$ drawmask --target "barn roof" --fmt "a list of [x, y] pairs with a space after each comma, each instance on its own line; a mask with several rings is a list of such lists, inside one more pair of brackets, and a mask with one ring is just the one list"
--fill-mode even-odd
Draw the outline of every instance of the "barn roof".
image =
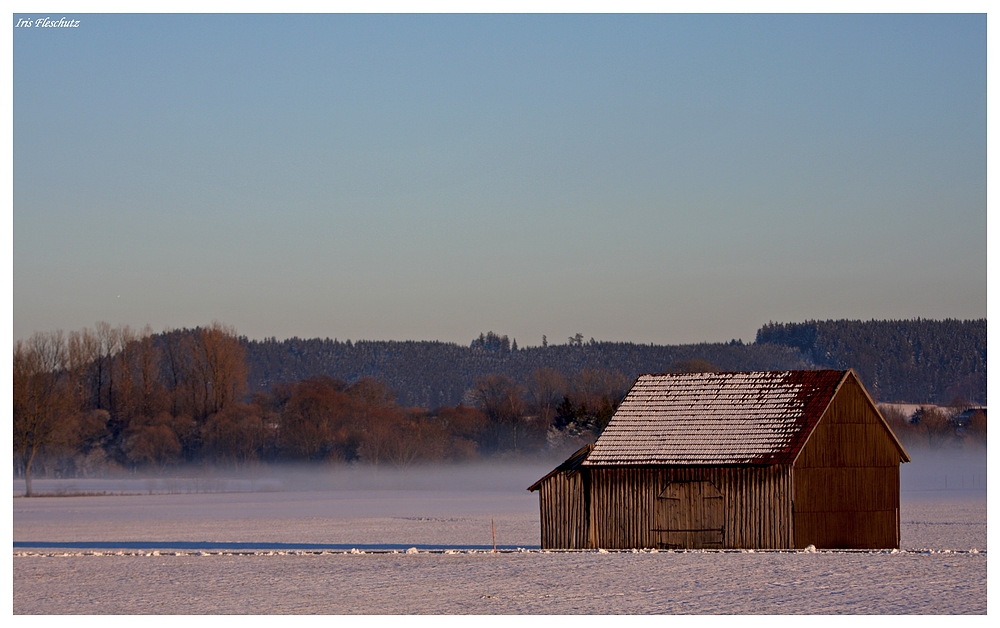
[[806, 371], [723, 373], [696, 373], [643, 375], [638, 378], [582, 465], [588, 466], [666, 464], [705, 465], [730, 464], [791, 464], [830, 403], [841, 383], [851, 371], [816, 370]]
[[586, 444], [575, 452], [566, 460], [545, 476], [530, 486], [527, 490], [532, 491], [539, 490], [543, 482], [560, 472], [565, 473], [571, 473], [577, 470], [593, 449], [594, 444]]

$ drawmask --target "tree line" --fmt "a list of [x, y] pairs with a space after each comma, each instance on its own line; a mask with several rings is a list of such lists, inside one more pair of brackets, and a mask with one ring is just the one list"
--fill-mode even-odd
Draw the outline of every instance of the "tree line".
[[70, 332], [36, 333], [26, 341], [16, 341], [13, 356], [13, 442], [16, 468], [25, 476], [28, 495], [33, 467], [68, 475], [101, 471], [111, 466], [162, 466], [169, 461], [194, 457], [213, 444], [215, 426], [243, 403], [247, 387], [245, 349], [232, 328], [217, 323], [205, 328], [165, 332], [154, 336], [148, 327], [141, 330], [99, 322], [94, 328]]
[[[765, 325], [754, 344], [738, 342], [673, 346], [588, 342], [579, 333], [560, 344], [521, 348], [506, 337], [489, 331], [465, 347], [451, 343], [401, 342], [345, 342], [326, 340], [249, 341], [224, 324], [158, 333], [102, 323], [81, 331], [39, 333], [15, 344], [13, 376], [13, 435], [16, 473], [25, 477], [29, 494], [31, 473], [84, 477], [114, 470], [163, 469], [183, 463], [241, 466], [260, 462], [335, 461], [403, 466], [417, 462], [473, 460], [479, 457], [566, 453], [594, 439], [606, 425], [635, 377], [644, 372], [787, 369], [816, 367], [855, 368], [876, 399], [918, 401], [955, 392], [954, 404], [985, 401], [985, 322], [929, 321], [852, 324], [841, 322]], [[931, 392], [912, 392], [910, 398], [889, 396], [896, 362], [911, 364]], [[926, 420], [895, 421], [902, 438], [941, 440], [940, 420], [929, 413]], [[977, 419], [971, 426], [951, 424], [950, 442], [964, 442], [978, 434]], [[884, 363], [873, 363], [871, 344], [885, 352]]]
[[803, 323], [770, 323], [758, 330], [755, 342], [704, 343], [684, 345], [660, 345], [586, 340], [580, 332], [557, 344], [543, 337], [541, 346], [518, 346], [518, 341], [489, 331], [465, 346], [454, 343], [422, 341], [346, 341], [326, 339], [247, 340], [246, 345], [250, 388], [265, 391], [278, 382], [293, 381], [319, 374], [350, 381], [363, 377], [379, 378], [394, 390], [402, 405], [431, 408], [462, 403], [478, 378], [496, 372], [524, 384], [537, 369], [552, 368], [569, 375], [587, 369], [616, 371], [633, 381], [639, 374], [665, 372], [680, 361], [703, 360], [724, 371], [784, 370], [816, 368], [855, 369], [876, 401], [945, 404], [958, 397], [977, 404], [986, 404], [986, 319], [967, 321], [918, 319], [907, 321], [811, 321]]
[[585, 370], [602, 370], [618, 372], [632, 382], [639, 374], [664, 372], [686, 360], [703, 360], [727, 371], [796, 369], [809, 367], [796, 349], [781, 345], [747, 344], [737, 341], [672, 346], [587, 340], [580, 333], [560, 343], [518, 347], [518, 340], [489, 331], [467, 345], [431, 341], [360, 341], [321, 339], [250, 340], [246, 343], [250, 385], [253, 390], [266, 390], [281, 381], [296, 381], [319, 373], [351, 382], [361, 377], [378, 378], [395, 391], [400, 404], [429, 408], [469, 403], [468, 395], [477, 379], [490, 374], [500, 374], [524, 385], [538, 369], [551, 368], [568, 375]]
[[403, 466], [418, 462], [474, 460], [481, 457], [534, 455], [543, 450], [558, 455], [592, 441], [609, 420], [632, 381], [617, 371], [585, 368], [569, 375], [552, 368], [536, 369], [521, 383], [496, 372], [477, 377], [464, 396], [467, 402], [430, 409], [400, 405], [395, 392], [382, 380], [364, 375], [351, 382], [323, 374], [275, 384], [267, 390], [249, 390], [246, 344], [231, 327], [218, 323], [194, 329], [170, 330], [160, 333], [100, 323], [90, 330], [40, 333], [15, 344], [13, 359], [13, 437], [16, 473], [23, 476], [30, 496], [32, 475], [91, 476], [118, 470], [163, 470], [186, 463], [239, 467], [264, 462], [354, 462]]

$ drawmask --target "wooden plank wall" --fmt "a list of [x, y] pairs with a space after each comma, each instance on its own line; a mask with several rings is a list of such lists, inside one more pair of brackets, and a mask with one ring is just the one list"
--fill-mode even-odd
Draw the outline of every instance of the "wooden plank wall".
[[585, 488], [586, 470], [582, 469], [568, 474], [563, 472], [556, 473], [542, 482], [539, 489], [541, 529], [541, 548], [546, 549], [582, 549], [587, 547], [587, 530]]
[[676, 548], [720, 548], [723, 544], [723, 534], [725, 527], [725, 498], [712, 482], [704, 481], [686, 482], [672, 481], [657, 498], [656, 504], [654, 537], [659, 547]]
[[792, 526], [790, 470], [787, 466], [765, 467], [669, 467], [591, 468], [590, 538], [587, 547], [612, 549], [653, 548], [663, 546], [665, 540], [656, 530], [664, 526], [657, 521], [657, 499], [670, 482], [710, 481], [724, 496], [725, 514], [722, 547], [756, 549], [792, 547]]
[[811, 544], [821, 548], [897, 548], [899, 544], [899, 476], [900, 452], [857, 381], [850, 376], [841, 387], [803, 449], [792, 470], [795, 529], [795, 546], [800, 548]]

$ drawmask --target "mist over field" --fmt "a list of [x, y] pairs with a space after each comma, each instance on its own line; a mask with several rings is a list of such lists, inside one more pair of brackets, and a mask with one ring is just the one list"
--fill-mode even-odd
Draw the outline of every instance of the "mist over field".
[[985, 448], [973, 450], [934, 450], [914, 448], [907, 448], [913, 462], [901, 465], [900, 470], [901, 493], [904, 500], [909, 496], [940, 494], [964, 494], [985, 496], [987, 489], [987, 452]]
[[38, 493], [51, 496], [23, 498], [23, 482], [13, 482], [14, 613], [171, 613], [485, 614], [504, 613], [984, 613], [986, 609], [986, 450], [971, 452], [910, 450], [914, 462], [901, 466], [901, 551], [742, 552], [732, 551], [540, 552], [538, 496], [525, 488], [551, 470], [559, 459], [398, 468], [361, 466], [259, 466], [239, 471], [209, 471], [189, 467], [170, 475], [36, 480]]
[[[513, 463], [483, 462], [460, 464], [418, 465], [403, 467], [356, 464], [352, 465], [264, 464], [241, 469], [206, 468], [201, 466], [183, 466], [161, 474], [125, 473], [101, 477], [33, 480], [36, 491], [45, 496], [196, 493], [286, 492], [351, 492], [408, 491], [464, 492], [473, 491], [517, 493], [559, 464], [563, 459], [551, 457]], [[24, 480], [14, 479], [14, 496], [24, 495]]]
[[[294, 491], [319, 492], [382, 491], [501, 492], [517, 494], [563, 461], [561, 454], [514, 460], [497, 460], [460, 464], [435, 464], [406, 466], [355, 464], [255, 464], [241, 468], [208, 468], [196, 465], [182, 466], [163, 473], [121, 473], [92, 478], [36, 479], [34, 483], [40, 495], [57, 496], [113, 494], [220, 493]], [[931, 449], [911, 446], [906, 448], [913, 461], [900, 466], [902, 494], [929, 495], [941, 492], [952, 494], [985, 492], [987, 477], [987, 449]], [[15, 498], [24, 494], [24, 481], [15, 477], [12, 490]]]

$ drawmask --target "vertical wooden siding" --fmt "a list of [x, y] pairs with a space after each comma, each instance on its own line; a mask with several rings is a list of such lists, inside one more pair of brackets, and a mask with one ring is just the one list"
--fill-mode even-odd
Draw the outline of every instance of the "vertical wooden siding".
[[901, 453], [855, 378], [849, 377], [843, 384], [813, 432], [794, 465], [792, 472], [796, 547], [804, 547], [810, 544], [824, 548], [898, 548], [899, 468]]
[[590, 532], [587, 547], [617, 549], [662, 547], [666, 540], [657, 530], [663, 527], [657, 520], [657, 498], [671, 482], [711, 482], [723, 495], [725, 515], [721, 546], [727, 548], [789, 548], [793, 542], [789, 466], [775, 466], [766, 467], [675, 467], [591, 468]]
[[541, 545], [542, 549], [579, 549], [586, 548], [587, 528], [585, 490], [586, 469], [568, 473], [561, 472], [556, 473], [542, 482], [539, 488], [540, 499]]
[[723, 544], [723, 535], [725, 528], [725, 504], [723, 495], [712, 482], [704, 481], [685, 482], [673, 481], [657, 497], [655, 506], [656, 510], [654, 520], [657, 543], [657, 547], [680, 548], [720, 548]]

